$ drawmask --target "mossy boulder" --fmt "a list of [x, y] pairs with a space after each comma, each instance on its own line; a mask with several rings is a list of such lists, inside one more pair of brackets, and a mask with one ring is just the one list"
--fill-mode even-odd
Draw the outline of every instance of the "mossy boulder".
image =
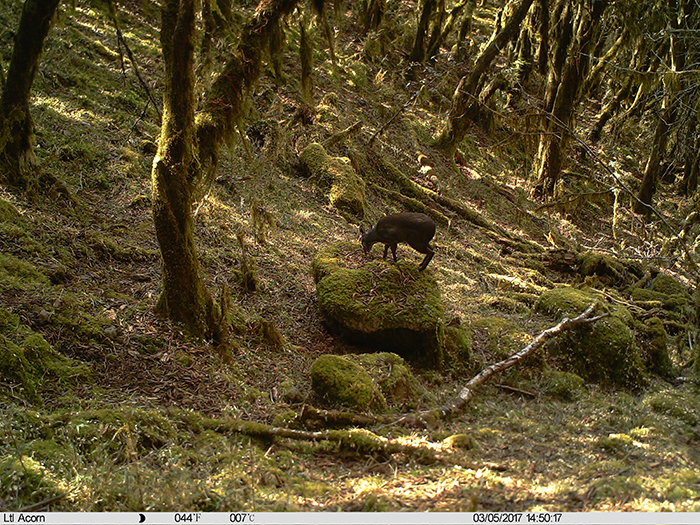
[[300, 161], [304, 170], [315, 182], [319, 187], [329, 190], [329, 202], [340, 211], [361, 219], [365, 213], [365, 182], [353, 169], [348, 158], [344, 157], [332, 157], [328, 155], [323, 146], [317, 143], [312, 143], [307, 146], [300, 156]]
[[333, 355], [323, 355], [314, 362], [310, 370], [312, 388], [317, 397], [325, 400], [334, 405], [339, 404], [355, 410], [363, 411], [374, 410], [385, 410], [387, 404], [379, 388], [365, 369], [361, 366], [346, 358]]
[[[319, 252], [313, 263], [313, 271], [317, 286], [319, 311], [327, 328], [354, 344], [371, 347], [381, 351], [397, 353], [418, 366], [439, 367], [443, 359], [444, 326], [442, 320], [444, 309], [438, 284], [431, 271], [419, 272], [415, 264], [402, 262], [372, 261], [359, 268], [350, 268], [343, 252], [345, 245], [329, 247]], [[354, 252], [358, 251], [360, 247], [354, 246]]]
[[606, 311], [611, 315], [592, 324], [586, 324], [565, 332], [547, 344], [548, 351], [558, 363], [560, 369], [577, 374], [590, 382], [633, 388], [640, 387], [646, 384], [645, 370], [635, 336], [631, 328], [633, 321], [631, 314], [624, 307], [605, 304], [602, 300], [600, 294], [570, 287], [560, 287], [543, 293], [536, 306], [537, 311], [559, 319], [563, 316], [573, 317], [579, 315], [592, 303], [597, 302], [599, 312]]
[[659, 272], [653, 280], [651, 284], [651, 291], [662, 293], [666, 295], [685, 295], [689, 292], [684, 285], [674, 278], [668, 275]]
[[552, 369], [546, 369], [542, 375], [542, 380], [545, 394], [546, 394], [562, 401], [574, 401], [582, 397], [586, 392], [584, 379], [578, 375], [573, 373], [560, 371]]
[[639, 326], [640, 338], [640, 344], [644, 354], [647, 368], [652, 372], [664, 377], [669, 378], [673, 376], [673, 365], [668, 352], [667, 343], [669, 338], [662, 321], [657, 317], [652, 317]]
[[380, 389], [388, 404], [400, 406], [404, 409], [416, 408], [419, 400], [429, 395], [416, 378], [405, 360], [396, 354], [385, 352], [362, 354], [350, 357], [364, 368], [372, 378], [374, 382]]
[[623, 264], [617, 259], [611, 255], [598, 252], [589, 251], [582, 254], [579, 259], [579, 273], [584, 276], [597, 276], [605, 282], [616, 283], [622, 282], [625, 273]]
[[473, 334], [471, 330], [463, 328], [460, 326], [445, 326], [444, 351], [445, 360], [450, 366], [456, 370], [470, 370], [473, 363], [472, 353], [473, 339]]
[[38, 400], [40, 391], [51, 382], [55, 386], [63, 384], [75, 384], [91, 379], [91, 371], [87, 366], [60, 354], [40, 335], [21, 323], [18, 316], [4, 309], [0, 309], [0, 379], [4, 382], [20, 387], [14, 394], [20, 394], [29, 399]]
[[[505, 359], [520, 351], [532, 341], [532, 336], [524, 332], [520, 326], [509, 320], [501, 317], [492, 316], [474, 319], [469, 325], [472, 331], [475, 343], [483, 348], [490, 356], [497, 361]], [[528, 359], [528, 364], [533, 365], [538, 357]]]

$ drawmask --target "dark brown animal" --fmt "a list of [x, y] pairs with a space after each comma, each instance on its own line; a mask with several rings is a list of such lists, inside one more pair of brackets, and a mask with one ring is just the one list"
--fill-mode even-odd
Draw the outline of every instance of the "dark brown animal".
[[396, 255], [397, 243], [406, 243], [417, 251], [426, 255], [419, 267], [420, 271], [424, 271], [434, 255], [434, 249], [429, 245], [435, 234], [436, 228], [435, 222], [429, 217], [422, 213], [407, 212], [386, 216], [380, 219], [375, 226], [366, 232], [362, 226], [360, 226], [363, 250], [366, 255], [370, 253], [371, 249], [375, 243], [384, 243], [384, 258], [385, 260], [390, 247], [395, 262], [397, 259]]

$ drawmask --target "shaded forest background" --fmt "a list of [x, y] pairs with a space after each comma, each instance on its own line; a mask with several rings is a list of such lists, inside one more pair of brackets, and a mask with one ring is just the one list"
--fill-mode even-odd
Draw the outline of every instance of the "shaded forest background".
[[[259, 4], [185, 0], [30, 1], [0, 5], [0, 166], [0, 506], [5, 510], [450, 510], [651, 510], [698, 511], [700, 414], [698, 332], [698, 74], [700, 5], [695, 1], [542, 0], [313, 2], [269, 0]], [[319, 313], [318, 266], [329, 250], [351, 268], [397, 269], [401, 280], [434, 284], [444, 310], [435, 328], [445, 359], [430, 369], [383, 351], [377, 359], [332, 331]], [[425, 212], [437, 222], [436, 256], [418, 282], [420, 255], [401, 245], [397, 265], [362, 256], [358, 230], [390, 212]], [[466, 407], [449, 417], [401, 417], [445, 406], [473, 375], [519, 351], [564, 316], [575, 317], [591, 303], [608, 318], [562, 336], [481, 388]], [[334, 399], [311, 384], [312, 364], [330, 353], [362, 366], [381, 390], [386, 404], [360, 407]], [[330, 177], [310, 173], [303, 153], [316, 142], [328, 153]], [[350, 170], [353, 183], [333, 178]], [[378, 297], [379, 302], [402, 302], [402, 297]], [[401, 371], [401, 383], [386, 383]]]

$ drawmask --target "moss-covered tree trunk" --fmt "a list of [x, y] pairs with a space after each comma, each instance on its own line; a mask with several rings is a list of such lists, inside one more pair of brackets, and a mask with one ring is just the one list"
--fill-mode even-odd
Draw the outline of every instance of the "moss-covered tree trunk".
[[486, 71], [492, 62], [508, 42], [516, 37], [519, 33], [520, 25], [534, 0], [520, 0], [520, 2], [514, 5], [511, 15], [501, 30], [495, 34], [476, 60], [472, 72], [461, 79], [455, 91], [452, 101], [452, 107], [443, 130], [435, 143], [435, 147], [443, 150], [449, 155], [454, 154], [457, 144], [463, 140], [469, 125], [480, 108], [477, 99], [478, 90], [482, 87]]
[[26, 0], [23, 9], [18, 31], [15, 38], [15, 45], [0, 103], [0, 177], [11, 186], [22, 187], [26, 185], [28, 173], [34, 160], [32, 148], [33, 140], [33, 123], [29, 109], [30, 90], [37, 72], [44, 41], [49, 31], [51, 22], [60, 0]]
[[195, 198], [204, 195], [203, 190], [214, 178], [218, 162], [220, 147], [233, 135], [236, 125], [243, 115], [244, 106], [242, 102], [256, 82], [260, 75], [263, 51], [275, 34], [280, 18], [292, 12], [299, 0], [261, 0], [253, 16], [243, 29], [238, 47], [222, 71], [214, 81], [202, 107], [198, 112], [196, 123], [201, 169], [200, 177], [195, 182]]
[[197, 41], [196, 26], [198, 0], [163, 0], [161, 40], [165, 67], [165, 88], [163, 117], [159, 148], [152, 167], [153, 216], [163, 264], [163, 290], [156, 308], [172, 320], [185, 324], [193, 334], [217, 339], [223, 337], [226, 325], [222, 320], [223, 314], [213, 300], [201, 277], [195, 246], [192, 204], [206, 179], [205, 174], [213, 176], [216, 169], [220, 145], [229, 138], [242, 114], [246, 92], [253, 87], [259, 75], [263, 50], [276, 29], [280, 17], [291, 12], [299, 0], [262, 0], [251, 19], [244, 27], [237, 50], [213, 83], [203, 106], [195, 120], [194, 73], [194, 58]]
[[538, 198], [552, 196], [561, 172], [577, 103], [580, 99], [581, 86], [587, 71], [590, 58], [590, 48], [594, 42], [603, 12], [608, 4], [607, 0], [598, 0], [590, 11], [584, 2], [579, 3], [577, 19], [575, 25], [578, 29], [568, 60], [564, 66], [561, 81], [557, 82], [557, 78], [550, 77], [556, 84], [556, 90], [552, 87], [548, 89], [549, 94], [556, 92], [551, 112], [545, 120], [533, 169], [537, 182], [533, 190], [533, 197]]
[[152, 167], [153, 217], [162, 256], [163, 290], [156, 309], [174, 321], [184, 323], [193, 334], [209, 338], [215, 335], [214, 303], [201, 278], [194, 240], [194, 227], [192, 213], [192, 183], [198, 177], [199, 166], [196, 154], [196, 136], [194, 124], [195, 99], [194, 94], [194, 60], [196, 31], [195, 22], [197, 14], [196, 0], [165, 0], [162, 5], [161, 42], [165, 66], [165, 89], [163, 115], [158, 151]]

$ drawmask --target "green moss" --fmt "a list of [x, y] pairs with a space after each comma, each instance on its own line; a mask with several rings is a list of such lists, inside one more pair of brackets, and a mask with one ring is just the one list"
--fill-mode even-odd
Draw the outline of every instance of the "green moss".
[[333, 273], [339, 269], [348, 267], [348, 260], [362, 250], [359, 242], [355, 243], [339, 242], [327, 246], [320, 250], [314, 258], [312, 264], [312, 272], [314, 280], [317, 284], [325, 277]]
[[[12, 496], [15, 501], [23, 502], [28, 500], [36, 501], [63, 493], [59, 488], [57, 480], [50, 471], [33, 458], [27, 456], [15, 457], [8, 456], [0, 456], [0, 486], [5, 487], [12, 490]], [[5, 489], [1, 489], [0, 494], [4, 498]]]
[[442, 318], [444, 311], [439, 288], [432, 272], [419, 272], [414, 264], [373, 261], [358, 269], [342, 268], [336, 258], [326, 256], [328, 252], [324, 250], [320, 256], [323, 262], [314, 262], [315, 272], [318, 276], [331, 271], [317, 282], [317, 292], [320, 312], [326, 325], [332, 330], [358, 344], [369, 345], [384, 351], [396, 352], [414, 363], [420, 363], [426, 366], [440, 366], [443, 359], [442, 343], [444, 336]]
[[365, 193], [366, 185], [363, 179], [359, 177], [350, 164], [350, 159], [343, 157], [330, 157], [321, 144], [313, 143], [307, 146], [300, 156], [300, 160], [305, 170], [316, 182], [320, 187], [329, 188], [329, 202], [340, 211], [348, 213], [359, 218], [363, 218], [365, 213]]
[[668, 275], [660, 273], [652, 280], [651, 291], [662, 293], [668, 295], [684, 295], [688, 293], [687, 288], [674, 278]]
[[689, 299], [687, 295], [683, 294], [676, 294], [670, 295], [657, 291], [640, 288], [632, 288], [631, 293], [632, 299], [637, 303], [648, 308], [658, 308], [659, 306], [667, 310], [681, 312], [689, 306]]
[[543, 293], [536, 306], [537, 311], [558, 318], [565, 316], [572, 318], [579, 315], [592, 303], [597, 303], [597, 312], [603, 311], [611, 314], [607, 318], [566, 331], [548, 345], [549, 353], [560, 362], [557, 368], [567, 370], [583, 377], [586, 381], [630, 387], [639, 387], [646, 384], [646, 374], [634, 333], [630, 328], [634, 323], [633, 317], [627, 309], [622, 306], [608, 304], [602, 301], [600, 294], [571, 287], [560, 287]]
[[[526, 333], [516, 324], [506, 319], [499, 317], [483, 317], [472, 321], [469, 326], [474, 334], [475, 344], [480, 344], [484, 346], [490, 355], [499, 360], [507, 358], [521, 350], [532, 341], [532, 336]], [[529, 360], [530, 365], [536, 362]]]
[[580, 256], [580, 261], [579, 272], [585, 276], [591, 276], [595, 275], [613, 283], [621, 282], [624, 271], [624, 267], [622, 263], [614, 257], [608, 254], [604, 254], [599, 252], [593, 252], [589, 251]]
[[21, 216], [13, 204], [1, 198], [0, 199], [0, 222], [9, 222], [13, 223], [22, 222]]
[[457, 326], [445, 326], [445, 332], [444, 349], [446, 362], [456, 369], [469, 369], [472, 364], [472, 354], [473, 336], [471, 331]]
[[54, 387], [61, 384], [74, 385], [81, 382], [90, 381], [91, 371], [87, 366], [66, 357], [55, 351], [43, 337], [21, 324], [18, 316], [0, 308], [0, 376], [3, 380], [21, 387], [21, 391], [27, 398], [37, 400], [43, 387], [50, 384]]
[[386, 401], [368, 373], [359, 365], [345, 358], [332, 355], [324, 355], [315, 360], [310, 371], [312, 387], [317, 396], [328, 401], [333, 404], [339, 404], [362, 411], [373, 410], [386, 410]]
[[647, 367], [650, 371], [664, 377], [671, 377], [673, 373], [673, 366], [668, 352], [667, 343], [669, 338], [662, 321], [657, 317], [652, 317], [644, 322], [640, 327], [641, 336], [640, 341], [641, 346], [644, 353]]
[[24, 260], [8, 254], [0, 254], [0, 290], [27, 290], [41, 286], [47, 285], [49, 281], [48, 277], [39, 270], [32, 264]]
[[548, 395], [563, 401], [574, 401], [581, 398], [586, 392], [584, 379], [573, 373], [549, 369], [543, 372], [542, 378], [544, 385], [544, 392]]
[[559, 318], [566, 316], [572, 318], [577, 316], [584, 312], [592, 303], [601, 302], [601, 295], [597, 293], [593, 293], [569, 286], [564, 286], [543, 292], [535, 305], [535, 310], [552, 317]]
[[428, 396], [428, 392], [424, 389], [415, 377], [404, 359], [393, 353], [382, 352], [378, 353], [364, 354], [354, 356], [349, 356], [349, 358], [357, 361], [368, 373], [379, 387], [388, 404], [397, 405], [404, 409], [415, 408], [421, 399]]
[[677, 419], [691, 426], [695, 426], [700, 424], [700, 397], [695, 394], [684, 391], [674, 390], [666, 390], [661, 392], [655, 393], [645, 398], [644, 403], [657, 413], [667, 415]]

